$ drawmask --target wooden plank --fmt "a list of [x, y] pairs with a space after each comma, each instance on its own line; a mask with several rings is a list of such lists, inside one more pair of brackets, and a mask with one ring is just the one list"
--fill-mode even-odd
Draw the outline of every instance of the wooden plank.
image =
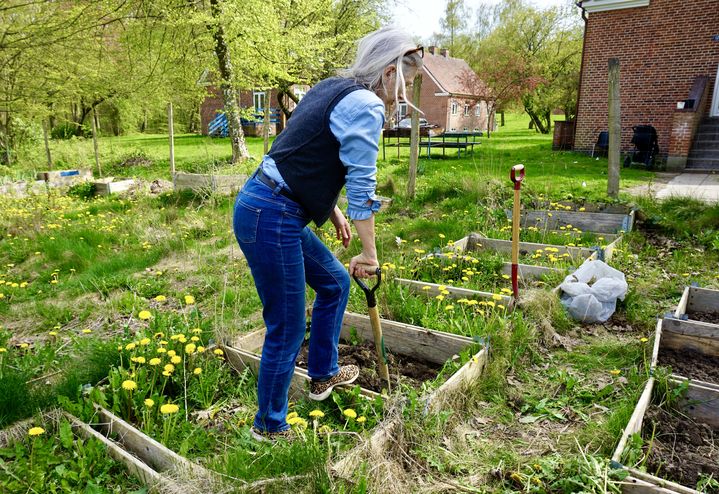
[[446, 403], [458, 394], [464, 393], [467, 387], [479, 379], [488, 361], [488, 353], [487, 348], [483, 348], [477, 353], [444, 383], [427, 397], [426, 401], [431, 411], [438, 411], [444, 408]]
[[688, 305], [689, 289], [690, 287], [686, 286], [677, 308], [674, 313], [675, 318], [681, 318], [682, 315], [686, 313], [687, 303]]
[[[383, 336], [386, 348], [392, 353], [417, 357], [438, 364], [442, 364], [475, 342], [470, 338], [434, 331], [419, 327], [382, 319]], [[340, 338], [347, 340], [351, 338], [352, 328], [363, 341], [374, 341], [370, 318], [363, 315], [346, 312]]]
[[693, 325], [687, 321], [678, 321], [673, 319], [665, 319], [663, 325], [661, 347], [682, 351], [688, 350], [698, 352], [702, 354], [714, 357], [719, 357], [719, 339], [705, 337], [693, 336], [672, 331], [671, 327], [675, 324], [674, 321], [677, 321], [682, 327], [687, 328]]
[[622, 240], [621, 235], [613, 241], [603, 249], [604, 262], [608, 263], [612, 259], [614, 252], [621, 244]]
[[633, 434], [640, 432], [645, 412], [650, 402], [654, 384], [654, 377], [650, 377], [647, 382], [627, 425], [624, 429], [623, 433], [612, 457], [612, 460], [621, 464], [621, 458], [629, 438]]
[[691, 336], [715, 339], [719, 340], [719, 325], [717, 324], [707, 323], [699, 321], [674, 319], [675, 318], [666, 318], [664, 325], [665, 329], [674, 333]]
[[654, 340], [652, 354], [650, 362], [650, 369], [654, 369], [656, 367], [658, 360], [659, 349], [660, 349], [663, 332], [663, 319], [658, 319], [656, 327]]
[[719, 392], [719, 383], [712, 383], [695, 379], [690, 379], [686, 377], [679, 375], [675, 373], [671, 373], [670, 379], [678, 383], [689, 382], [693, 384], [704, 388], [708, 388]]
[[706, 387], [698, 385], [693, 382], [689, 382], [688, 389], [683, 402], [686, 411], [695, 421], [705, 423], [715, 429], [719, 428], [719, 391], [714, 387]]
[[697, 311], [706, 312], [719, 312], [719, 290], [705, 289], [707, 288], [689, 287], [688, 301], [686, 311], [690, 318], [692, 313]]
[[652, 475], [633, 468], [624, 467], [631, 475], [624, 481], [631, 482], [636, 486], [635, 490], [626, 490], [623, 485], [623, 492], [640, 493], [646, 493], [653, 494], [657, 493], [666, 494], [701, 494], [700, 492], [688, 487]]
[[181, 488], [178, 484], [171, 480], [166, 478], [141, 461], [95, 430], [69, 413], [65, 412], [65, 415], [69, 421], [73, 430], [78, 434], [86, 439], [91, 438], [97, 439], [106, 447], [108, 452], [111, 457], [125, 466], [130, 474], [135, 476], [143, 483], [152, 488], [159, 487], [162, 492], [183, 494], [187, 491]]
[[[519, 242], [520, 255], [525, 255], [533, 253], [539, 249], [545, 250], [547, 247], [559, 249], [556, 255], [559, 257], [566, 252], [572, 260], [589, 258], [595, 251], [591, 249], [583, 247], [576, 247], [546, 244], [525, 242]], [[473, 239], [471, 234], [466, 243], [466, 248], [473, 250], [490, 250], [511, 253], [512, 242], [509, 240], [492, 239], [479, 236]]]
[[199, 465], [191, 462], [140, 431], [130, 424], [102, 407], [96, 404], [95, 409], [101, 422], [93, 425], [105, 432], [107, 436], [117, 436], [117, 441], [123, 445], [125, 449], [132, 453], [155, 470], [162, 473], [171, 472], [175, 477], [178, 473], [181, 478], [197, 480], [209, 480], [216, 476]]
[[[446, 296], [454, 299], [465, 298], [475, 299], [479, 298], [484, 299], [493, 300], [495, 294], [488, 292], [484, 292], [457, 287], [453, 287], [449, 285], [443, 285], [400, 278], [394, 278], [394, 281], [409, 288], [413, 292], [430, 296], [436, 296], [440, 294], [440, 286], [444, 287], [444, 289], [450, 293]], [[512, 302], [512, 298], [506, 295], [499, 295], [503, 298], [494, 301], [498, 304], [502, 304], [509, 308]]]
[[601, 234], [615, 234], [625, 231], [626, 225], [631, 222], [627, 214], [623, 214], [596, 212], [560, 211], [533, 210], [522, 212], [522, 226], [533, 226], [555, 230], [562, 226], [570, 225], [584, 232], [591, 232]]
[[[522, 264], [518, 264], [518, 274], [521, 280], [531, 280], [540, 279], [546, 275], [557, 274], [566, 274], [568, 270], [543, 266]], [[501, 273], [511, 275], [511, 269], [512, 263], [508, 262], [503, 264], [501, 269]]]

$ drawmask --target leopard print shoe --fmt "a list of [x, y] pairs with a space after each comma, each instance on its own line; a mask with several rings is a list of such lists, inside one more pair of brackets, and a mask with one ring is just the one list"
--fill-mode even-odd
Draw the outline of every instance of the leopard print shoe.
[[338, 373], [327, 381], [319, 382], [312, 380], [310, 388], [309, 398], [316, 401], [323, 401], [330, 395], [334, 387], [340, 385], [353, 383], [359, 376], [359, 368], [355, 365], [349, 365], [341, 367]]

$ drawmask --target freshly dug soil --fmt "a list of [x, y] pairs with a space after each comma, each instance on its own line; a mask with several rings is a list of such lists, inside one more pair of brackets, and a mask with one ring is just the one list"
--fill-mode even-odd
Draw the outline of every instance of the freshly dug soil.
[[[377, 366], [377, 355], [375, 350], [374, 343], [364, 342], [357, 345], [339, 344], [339, 365], [357, 365], [360, 369], [360, 375], [354, 384], [358, 384], [362, 387], [377, 392], [382, 392], [383, 384], [386, 389], [386, 384], [379, 376]], [[399, 381], [414, 387], [418, 387], [424, 382], [435, 378], [443, 366], [431, 362], [427, 362], [413, 357], [388, 353], [388, 364], [391, 380], [393, 384]], [[309, 347], [307, 341], [302, 347], [296, 361], [296, 365], [307, 369], [307, 360]]]
[[719, 312], [711, 312], [695, 311], [688, 314], [690, 319], [702, 322], [715, 324], [719, 324]]
[[670, 367], [674, 373], [687, 378], [710, 382], [719, 384], [719, 358], [708, 356], [696, 351], [686, 350], [660, 349], [658, 361], [659, 365]]
[[[646, 412], [643, 428], [643, 438], [648, 442], [654, 430], [654, 437], [647, 464], [647, 471], [662, 478], [676, 482], [695, 489], [701, 473], [706, 477], [719, 478], [719, 430], [714, 430], [706, 424], [695, 422], [690, 418], [655, 407], [650, 407]], [[718, 494], [719, 489], [708, 489], [704, 492]]]

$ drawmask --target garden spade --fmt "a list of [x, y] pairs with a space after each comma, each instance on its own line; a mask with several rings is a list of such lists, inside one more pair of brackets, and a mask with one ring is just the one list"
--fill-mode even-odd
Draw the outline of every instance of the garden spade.
[[519, 299], [518, 286], [518, 266], [519, 244], [520, 218], [520, 193], [521, 183], [525, 175], [524, 165], [519, 164], [512, 167], [510, 175], [511, 180], [514, 184], [513, 222], [512, 231], [512, 256], [511, 275], [513, 296], [515, 301]]
[[362, 280], [355, 276], [353, 278], [364, 292], [367, 302], [369, 315], [373, 332], [375, 345], [378, 359], [379, 376], [387, 382], [387, 393], [391, 392], [391, 388], [387, 357], [383, 337], [380, 319], [377, 307], [375, 292], [381, 284], [381, 269], [379, 266], [376, 271], [377, 283], [370, 289]]

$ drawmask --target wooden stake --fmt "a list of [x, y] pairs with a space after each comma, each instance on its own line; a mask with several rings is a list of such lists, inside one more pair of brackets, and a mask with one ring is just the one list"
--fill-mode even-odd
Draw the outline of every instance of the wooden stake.
[[51, 152], [49, 144], [48, 128], [48, 124], [47, 120], [43, 119], [42, 123], [44, 143], [46, 152], [48, 167], [49, 170], [52, 170], [53, 166], [51, 155]]
[[270, 116], [270, 104], [271, 90], [267, 90], [265, 93], [264, 120], [263, 121], [263, 134], [264, 154], [266, 155], [269, 150], [269, 138]]
[[620, 64], [618, 59], [613, 58], [609, 60], [608, 81], [609, 92], [608, 99], [608, 124], [609, 138], [608, 161], [608, 181], [607, 196], [617, 198], [619, 190], [620, 170], [621, 123], [620, 100]]
[[[419, 128], [419, 112], [414, 110], [412, 114], [411, 121], [410, 151], [409, 174], [407, 189], [407, 194], [410, 199], [414, 199], [416, 192], [416, 179], [420, 137]], [[417, 74], [414, 79], [413, 84], [413, 95], [412, 102], [415, 107], [419, 108], [422, 79], [422, 74]]]
[[92, 132], [93, 142], [95, 161], [99, 176], [101, 177], [103, 176], [100, 163], [98, 146], [97, 133], [96, 112], [94, 106], [93, 108], [91, 117], [92, 123]]
[[175, 176], [175, 166], [174, 143], [174, 128], [173, 107], [172, 102], [168, 102], [168, 122], [169, 144], [169, 152], [170, 168], [171, 176], [174, 186]]

